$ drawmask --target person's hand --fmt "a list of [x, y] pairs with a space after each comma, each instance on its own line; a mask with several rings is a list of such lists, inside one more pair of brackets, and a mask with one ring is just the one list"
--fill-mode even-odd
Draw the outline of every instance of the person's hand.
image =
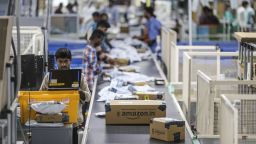
[[109, 57], [107, 61], [108, 61], [108, 63], [112, 65], [116, 65], [116, 64], [115, 60]]
[[107, 58], [107, 55], [105, 53], [101, 53], [99, 57], [100, 60], [103, 60]]
[[138, 36], [134, 35], [136, 36], [131, 37], [134, 39], [138, 39]]

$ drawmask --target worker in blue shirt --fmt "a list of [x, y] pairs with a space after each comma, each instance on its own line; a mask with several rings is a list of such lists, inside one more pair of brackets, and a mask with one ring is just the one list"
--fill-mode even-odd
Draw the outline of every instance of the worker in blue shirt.
[[151, 7], [146, 7], [145, 9], [144, 16], [147, 20], [147, 22], [145, 24], [145, 28], [143, 36], [135, 36], [132, 38], [136, 38], [142, 40], [143, 40], [148, 44], [154, 54], [156, 52], [157, 42], [157, 36], [159, 36], [161, 31], [161, 25], [160, 21], [157, 20], [155, 15], [154, 14], [154, 9]]

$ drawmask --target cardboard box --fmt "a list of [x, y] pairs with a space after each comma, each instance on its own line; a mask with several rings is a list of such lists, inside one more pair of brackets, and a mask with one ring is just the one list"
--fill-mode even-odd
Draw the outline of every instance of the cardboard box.
[[124, 72], [136, 72], [136, 69], [131, 67], [119, 67], [118, 70]]
[[172, 142], [179, 142], [184, 140], [185, 138], [185, 122], [181, 120], [177, 120], [170, 118], [153, 118], [150, 123], [150, 137], [153, 138], [165, 141]]
[[58, 114], [36, 114], [35, 120], [40, 123], [57, 123], [68, 122], [69, 118], [68, 119], [68, 114], [66, 113], [67, 114], [63, 113], [64, 114], [60, 113]]
[[148, 83], [143, 81], [139, 82], [141, 81], [133, 82], [129, 82], [128, 80], [128, 84], [130, 84], [136, 86], [143, 86], [147, 84]]
[[115, 58], [114, 60], [116, 64], [122, 66], [129, 65], [130, 64], [129, 59], [123, 58]]
[[138, 48], [137, 51], [139, 53], [144, 53], [149, 49], [145, 48]]
[[137, 95], [139, 98], [139, 100], [162, 100], [164, 96], [164, 93], [162, 92], [156, 92], [158, 91], [154, 92], [142, 92], [136, 91], [138, 92], [134, 92], [134, 95]]
[[106, 118], [106, 124], [149, 124], [151, 119], [157, 117], [165, 117], [166, 113], [166, 104], [164, 101], [160, 101], [156, 100], [157, 101], [149, 100], [115, 100], [108, 102], [105, 104]]
[[123, 33], [129, 33], [129, 29], [128, 25], [121, 25], [120, 28], [120, 32]]
[[138, 96], [134, 95], [118, 95], [116, 96], [115, 96], [114, 100], [137, 100], [140, 98]]

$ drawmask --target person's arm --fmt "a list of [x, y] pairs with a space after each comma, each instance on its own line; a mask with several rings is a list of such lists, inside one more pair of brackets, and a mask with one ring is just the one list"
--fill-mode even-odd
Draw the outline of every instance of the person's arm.
[[105, 63], [112, 64], [110, 65], [115, 65], [115, 63], [114, 59], [112, 59], [109, 55], [108, 57], [107, 53], [105, 53], [101, 51], [99, 52], [98, 53], [98, 58], [99, 60], [104, 62]]
[[82, 72], [81, 76], [80, 87], [79, 93], [80, 95], [80, 102], [82, 103], [89, 102], [91, 98], [91, 93], [88, 86], [87, 82], [85, 78], [85, 76]]
[[86, 39], [88, 42], [92, 34], [93, 30], [93, 28], [91, 27], [87, 30], [86, 35]]
[[148, 41], [148, 28], [145, 26], [143, 30], [143, 35], [139, 36], [133, 36], [134, 39], [136, 39], [146, 42]]
[[111, 50], [113, 47], [107, 38], [105, 40], [106, 44], [110, 47]]
[[97, 74], [99, 69], [97, 63], [97, 54], [96, 49], [92, 51], [91, 59], [90, 63], [92, 66], [94, 75], [95, 74]]
[[48, 90], [49, 78], [49, 73], [47, 73], [44, 78], [41, 85], [39, 90], [41, 91]]
[[108, 44], [106, 38], [104, 38], [101, 44], [101, 51], [105, 52], [109, 52], [111, 48]]

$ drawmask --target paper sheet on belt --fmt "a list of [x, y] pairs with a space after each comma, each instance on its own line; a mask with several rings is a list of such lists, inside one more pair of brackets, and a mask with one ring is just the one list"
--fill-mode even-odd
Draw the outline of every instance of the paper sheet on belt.
[[[114, 100], [115, 96], [124, 95], [131, 96], [132, 94], [132, 92], [128, 89], [129, 85], [128, 86], [124, 86], [118, 85], [118, 80], [112, 80], [112, 81], [110, 85], [111, 86], [108, 86], [100, 90], [101, 91], [97, 94], [101, 97], [96, 101], [103, 101]], [[147, 85], [143, 85], [145, 86], [133, 86], [135, 90], [138, 90], [142, 92], [155, 91], [155, 89]]]

